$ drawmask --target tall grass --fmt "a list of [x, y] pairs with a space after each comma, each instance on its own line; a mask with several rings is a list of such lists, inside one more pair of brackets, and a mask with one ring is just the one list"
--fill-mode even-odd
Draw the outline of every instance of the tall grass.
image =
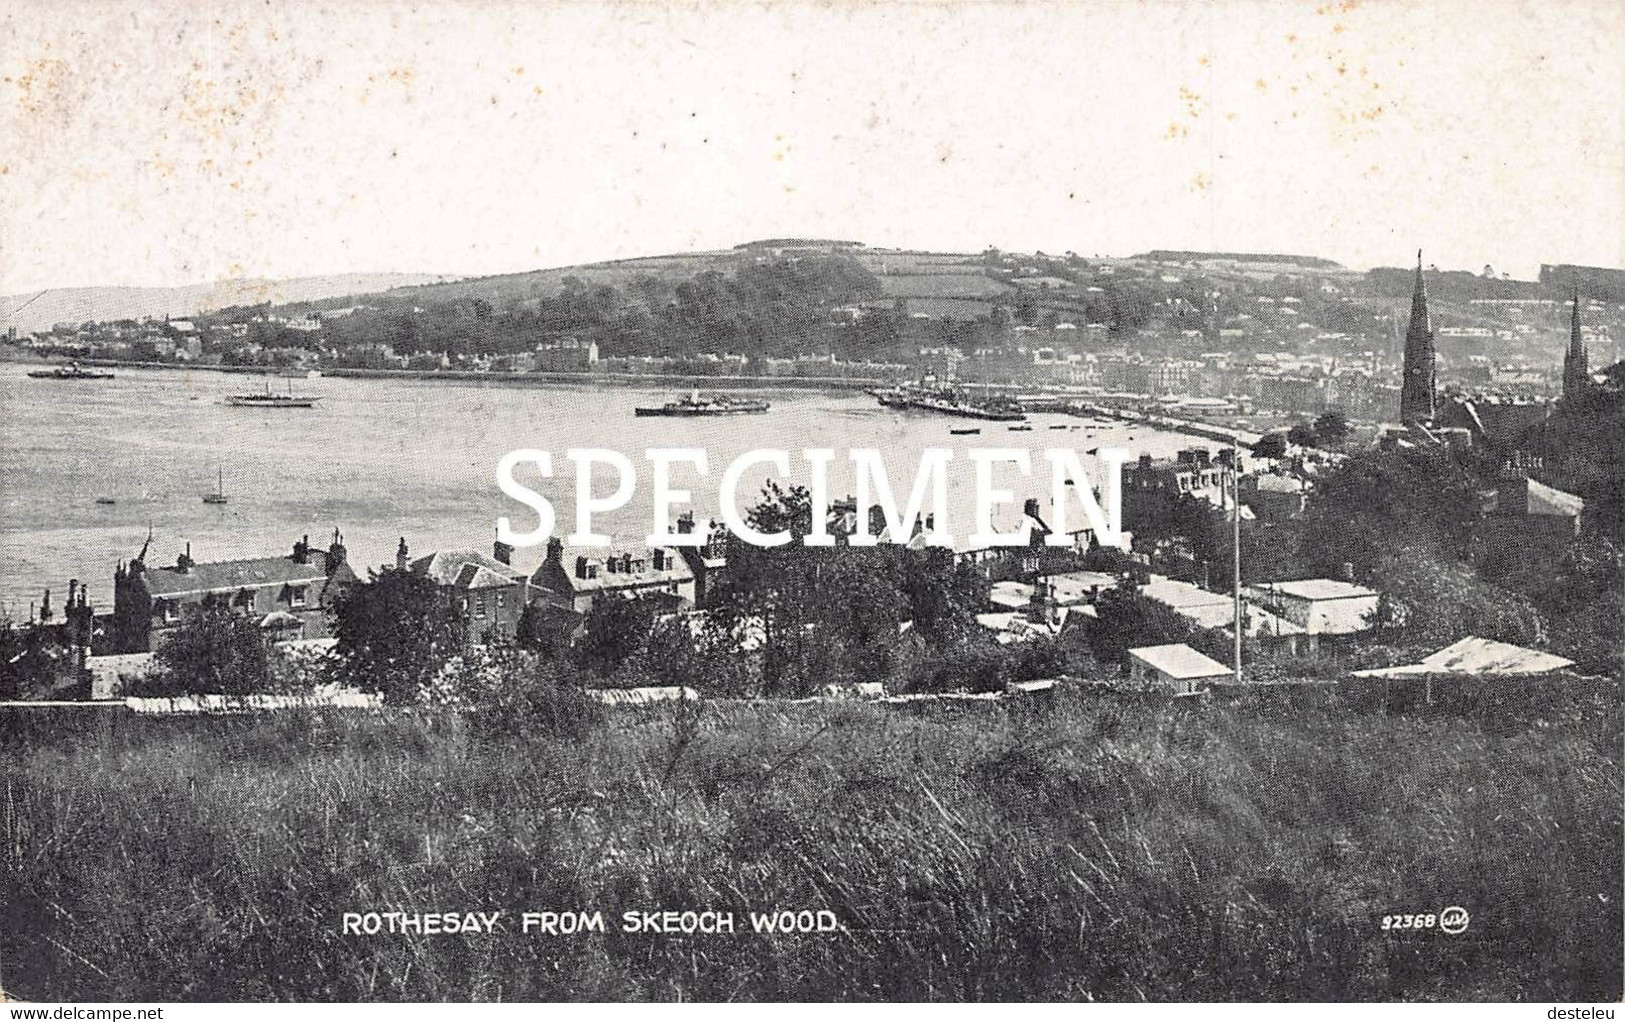
[[[1618, 689], [1515, 724], [1498, 712], [1421, 706], [1399, 713], [1321, 693], [1311, 699], [1177, 705], [1071, 693], [1026, 701], [917, 707], [732, 705], [623, 711], [576, 740], [475, 731], [454, 714], [302, 712], [247, 719], [104, 719], [102, 734], [85, 734], [82, 716], [0, 719], [0, 977], [17, 996], [39, 999], [1242, 999], [1617, 999], [1621, 993], [1621, 737]], [[491, 937], [341, 936], [343, 911], [504, 910], [508, 931]], [[731, 935], [623, 935], [613, 925], [626, 909], [732, 909], [741, 932]], [[747, 932], [746, 910], [831, 908], [846, 926], [842, 933], [769, 936]], [[602, 909], [611, 933], [571, 937], [518, 934], [518, 911], [549, 908]], [[1383, 915], [1437, 910], [1464, 905], [1473, 917], [1465, 934], [1384, 932]]]

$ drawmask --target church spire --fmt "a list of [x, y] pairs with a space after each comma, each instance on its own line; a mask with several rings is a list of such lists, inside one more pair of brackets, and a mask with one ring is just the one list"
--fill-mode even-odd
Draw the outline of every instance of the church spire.
[[1571, 303], [1571, 330], [1569, 344], [1564, 358], [1563, 381], [1563, 392], [1565, 400], [1576, 400], [1584, 396], [1589, 387], [1590, 381], [1589, 359], [1584, 343], [1581, 326], [1578, 287], [1577, 281], [1573, 288]]
[[1410, 320], [1406, 336], [1401, 397], [1401, 419], [1406, 423], [1432, 420], [1435, 415], [1435, 358], [1434, 339], [1423, 274], [1422, 252], [1419, 248], [1414, 284]]

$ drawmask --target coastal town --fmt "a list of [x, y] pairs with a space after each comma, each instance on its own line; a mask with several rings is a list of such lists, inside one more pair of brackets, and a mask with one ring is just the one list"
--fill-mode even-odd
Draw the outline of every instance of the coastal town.
[[[9, 298], [12, 353], [106, 365], [116, 362], [279, 372], [444, 374], [449, 378], [629, 381], [690, 378], [702, 385], [736, 385], [749, 381], [878, 387], [930, 377], [993, 390], [1079, 391], [1116, 404], [1154, 407], [1195, 417], [1340, 413], [1383, 422], [1398, 417], [1409, 271], [1400, 267], [1354, 272], [1323, 259], [1258, 253], [1152, 251], [1126, 259], [988, 250], [978, 255], [919, 253], [814, 239], [776, 239], [716, 252], [661, 257], [292, 303], [234, 306], [180, 316], [148, 315], [92, 322], [50, 321], [70, 296], [46, 292]], [[1525, 420], [1561, 392], [1562, 379], [1550, 342], [1567, 338], [1572, 290], [1583, 282], [1582, 339], [1599, 369], [1625, 358], [1616, 341], [1625, 329], [1625, 277], [1618, 270], [1546, 264], [1535, 281], [1495, 272], [1426, 270], [1440, 322], [1434, 344], [1440, 387], [1476, 404], [1514, 405]], [[787, 289], [799, 296], [792, 306], [773, 296]]]
[[[1454, 630], [1430, 631], [1423, 650], [1404, 616], [1430, 614], [1412, 592], [1401, 593], [1368, 558], [1282, 552], [1306, 525], [1353, 509], [1316, 506], [1384, 458], [1443, 487], [1442, 475], [1468, 469], [1474, 507], [1451, 509], [1463, 540], [1454, 551], [1471, 570], [1511, 578], [1520, 563], [1562, 564], [1581, 550], [1614, 564], [1585, 584], [1605, 587], [1619, 554], [1611, 552], [1620, 511], [1563, 488], [1576, 472], [1556, 424], [1576, 415], [1619, 416], [1625, 363], [1593, 367], [1597, 352], [1612, 352], [1612, 334], [1625, 305], [1582, 296], [1578, 270], [1551, 271], [1569, 290], [1560, 367], [1506, 363], [1508, 352], [1538, 350], [1528, 329], [1466, 334], [1437, 320], [1429, 273], [1418, 254], [1398, 357], [1368, 335], [1329, 334], [1296, 311], [1233, 313], [1237, 299], [1214, 290], [1206, 310], [1168, 299], [1133, 333], [1151, 348], [1293, 341], [1294, 354], [1115, 355], [1095, 349], [1130, 332], [1086, 323], [1082, 328], [1029, 301], [1088, 302], [1079, 282], [1114, 275], [1112, 264], [984, 256], [986, 277], [1012, 286], [1014, 317], [976, 322], [1008, 342], [997, 350], [920, 346], [912, 364], [789, 359], [789, 378], [866, 387], [895, 415], [942, 415], [969, 421], [954, 434], [1030, 430], [1027, 413], [1059, 416], [1050, 430], [1129, 424], [1183, 434], [1190, 445], [1171, 457], [1138, 456], [1122, 470], [1122, 528], [1133, 538], [1125, 551], [1101, 544], [1086, 525], [1056, 538], [1049, 523], [1061, 520], [1050, 500], [1019, 494], [998, 531], [1017, 538], [1007, 547], [973, 543], [963, 532], [950, 547], [933, 542], [930, 516], [913, 523], [912, 533], [893, 538], [880, 507], [859, 508], [851, 495], [824, 510], [841, 547], [860, 532], [897, 546], [933, 585], [957, 589], [959, 619], [998, 665], [988, 678], [944, 687], [841, 664], [826, 681], [808, 676], [786, 687], [762, 659], [779, 631], [760, 608], [782, 594], [751, 551], [718, 522], [682, 520], [704, 542], [686, 546], [567, 550], [556, 537], [533, 571], [513, 567], [513, 547], [419, 550], [403, 535], [393, 565], [352, 565], [340, 527], [323, 547], [298, 536], [289, 553], [247, 550], [198, 551], [182, 536], [153, 535], [110, 569], [113, 605], [96, 607], [79, 579], [68, 579], [61, 607], [42, 592], [25, 619], [8, 624], [5, 688], [10, 699], [106, 701], [184, 691], [203, 698], [195, 683], [152, 679], [175, 669], [162, 651], [219, 607], [252, 624], [278, 656], [332, 662], [368, 639], [340, 627], [345, 598], [385, 577], [412, 576], [431, 595], [456, 642], [440, 644], [436, 668], [496, 645], [612, 667], [643, 657], [655, 631], [689, 637], [686, 652], [732, 658], [726, 685], [704, 674], [620, 677], [615, 671], [583, 671], [593, 690], [630, 689], [644, 699], [686, 694], [1011, 693], [1062, 682], [1198, 697], [1243, 685], [1334, 682], [1340, 676], [1596, 670], [1613, 633], [1565, 638], [1556, 652], [1546, 627], [1455, 614]], [[14, 349], [116, 366], [118, 356], [188, 365], [249, 366], [264, 351], [250, 335], [298, 338], [274, 350], [281, 368], [343, 373], [355, 350], [326, 348], [329, 325], [361, 316], [363, 308], [313, 309], [287, 320], [269, 309], [229, 311], [195, 320], [62, 326], [14, 342]], [[597, 341], [546, 339], [525, 355], [473, 359], [467, 373], [696, 378], [711, 360], [743, 370], [784, 371], [785, 360], [601, 355]], [[741, 247], [750, 272], [786, 272], [805, 263], [853, 261], [851, 243], [775, 242]], [[771, 402], [698, 392], [636, 413], [690, 418], [767, 412]], [[922, 330], [906, 298], [826, 309], [834, 331], [890, 315], [889, 330]], [[886, 646], [931, 646], [916, 601], [894, 599], [884, 615], [898, 630]], [[1284, 269], [1263, 257], [1157, 253], [1178, 266]], [[1494, 315], [1540, 319], [1558, 306], [1550, 299], [1468, 299], [1493, 304]], [[246, 393], [230, 403], [310, 409], [318, 398]], [[916, 569], [853, 547], [860, 571], [907, 575]], [[1298, 273], [1268, 274], [1269, 290], [1304, 290]], [[1323, 316], [1348, 302], [1329, 284], [1320, 285]], [[1358, 356], [1303, 354], [1318, 348], [1375, 345]], [[446, 351], [424, 373], [459, 378]], [[1256, 300], [1278, 308], [1303, 304], [1289, 294]], [[1167, 333], [1182, 318], [1216, 328]], [[367, 680], [350, 674], [343, 692], [368, 689]], [[410, 372], [414, 359], [372, 353]], [[1119, 632], [1143, 633], [1147, 641], [1123, 646]], [[1465, 337], [1483, 352], [1460, 359]]]

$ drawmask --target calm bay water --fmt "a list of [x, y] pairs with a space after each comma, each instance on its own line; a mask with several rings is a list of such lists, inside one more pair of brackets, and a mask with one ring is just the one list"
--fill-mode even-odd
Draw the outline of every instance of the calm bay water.
[[[497, 491], [496, 461], [511, 448], [530, 447], [552, 452], [556, 479], [519, 478], [554, 501], [562, 533], [573, 525], [573, 465], [563, 457], [569, 447], [608, 447], [629, 455], [641, 474], [630, 506], [595, 519], [595, 526], [625, 541], [641, 541], [650, 524], [648, 447], [701, 447], [708, 451], [709, 477], [699, 480], [679, 466], [673, 485], [692, 490], [698, 515], [716, 514], [718, 479], [733, 456], [762, 446], [790, 450], [795, 481], [806, 480], [798, 452], [808, 447], [880, 448], [901, 502], [925, 446], [953, 448], [948, 497], [957, 532], [969, 533], [974, 474], [962, 452], [973, 446], [1025, 447], [1035, 451], [1032, 480], [999, 480], [1019, 495], [1048, 496], [1047, 448], [1116, 446], [1163, 455], [1197, 441], [1140, 427], [1094, 425], [1066, 416], [1033, 415], [1031, 433], [926, 413], [889, 411], [861, 392], [761, 391], [774, 407], [765, 415], [707, 419], [635, 418], [634, 406], [661, 403], [681, 392], [613, 386], [521, 386], [497, 383], [327, 378], [294, 381], [294, 389], [324, 398], [312, 411], [225, 407], [224, 395], [264, 387], [262, 379], [222, 373], [119, 369], [114, 380], [76, 383], [27, 379], [25, 365], [0, 364], [0, 606], [19, 620], [48, 587], [59, 609], [70, 577], [85, 581], [97, 606], [111, 607], [114, 565], [135, 555], [152, 527], [151, 563], [171, 563], [188, 542], [200, 562], [285, 553], [303, 533], [324, 548], [335, 526], [342, 530], [353, 567], [392, 563], [398, 537], [405, 536], [414, 556], [455, 547], [490, 548], [497, 516], [508, 514], [517, 530], [535, 526], [530, 512]], [[851, 492], [850, 468], [837, 460], [830, 485], [833, 497]], [[743, 508], [770, 471], [765, 465], [747, 476], [740, 503]], [[546, 552], [540, 546], [517, 551], [515, 566], [532, 570]], [[200, 498], [214, 489], [221, 471], [229, 504], [205, 505]], [[981, 435], [953, 436], [949, 429], [980, 425]]]

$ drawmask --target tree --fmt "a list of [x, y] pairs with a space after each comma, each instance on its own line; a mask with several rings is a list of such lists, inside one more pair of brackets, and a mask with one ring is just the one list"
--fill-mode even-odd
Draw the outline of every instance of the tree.
[[139, 687], [141, 694], [155, 695], [188, 694], [243, 695], [268, 691], [272, 688], [271, 656], [265, 635], [253, 618], [233, 611], [224, 601], [212, 600], [203, 603], [199, 613], [183, 622], [154, 656], [161, 669], [157, 678]]
[[383, 692], [387, 703], [398, 706], [415, 702], [424, 685], [464, 646], [465, 628], [448, 595], [432, 580], [408, 569], [389, 568], [372, 573], [369, 584], [348, 586], [339, 596], [333, 609], [337, 651], [353, 683], [366, 690]]
[[640, 598], [621, 598], [613, 594], [606, 594], [596, 599], [584, 619], [584, 636], [573, 649], [577, 662], [603, 676], [611, 673], [646, 643], [655, 618], [655, 605], [652, 600]]
[[1286, 456], [1287, 437], [1280, 433], [1269, 433], [1264, 435], [1252, 447], [1253, 453], [1258, 457], [1278, 460]]
[[1446, 452], [1420, 448], [1414, 451], [1364, 452], [1351, 456], [1334, 472], [1322, 478], [1311, 495], [1304, 521], [1303, 539], [1300, 546], [1306, 558], [1305, 569], [1335, 578], [1348, 563], [1360, 577], [1367, 577], [1402, 544], [1440, 552], [1448, 561], [1461, 558], [1481, 508], [1475, 479]]
[[1127, 664], [1129, 649], [1173, 643], [1187, 643], [1217, 659], [1229, 659], [1228, 642], [1217, 632], [1200, 628], [1165, 604], [1142, 595], [1133, 586], [1121, 586], [1100, 593], [1095, 605], [1097, 616], [1084, 625], [1084, 641], [1101, 661]]
[[17, 628], [7, 616], [0, 612], [0, 699], [42, 698], [44, 693], [49, 691], [55, 678], [55, 655], [46, 629], [30, 626]]
[[1321, 447], [1336, 447], [1341, 445], [1351, 432], [1347, 419], [1340, 411], [1330, 410], [1321, 415], [1314, 421], [1313, 431]]
[[1315, 446], [1317, 441], [1317, 432], [1308, 425], [1300, 423], [1292, 426], [1286, 435], [1286, 439], [1289, 444], [1301, 447]]

